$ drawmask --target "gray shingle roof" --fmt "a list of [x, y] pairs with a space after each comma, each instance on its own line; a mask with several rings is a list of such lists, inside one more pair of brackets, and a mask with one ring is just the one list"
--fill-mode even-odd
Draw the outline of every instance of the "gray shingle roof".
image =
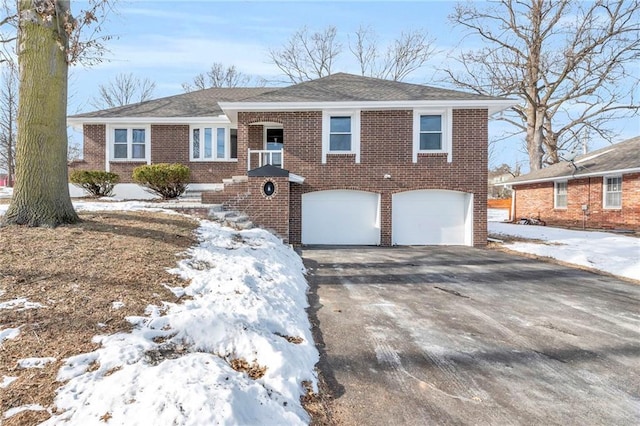
[[124, 106], [75, 115], [69, 118], [103, 118], [136, 117], [208, 117], [217, 116], [224, 113], [217, 103], [221, 101], [239, 101], [274, 89], [275, 88], [211, 88], [172, 96]]
[[383, 101], [451, 100], [504, 100], [504, 98], [492, 97], [416, 84], [392, 81], [343, 73], [337, 73], [329, 76], [275, 90], [242, 100], [242, 102], [304, 102]]
[[526, 182], [547, 181], [554, 180], [555, 178], [578, 177], [582, 175], [587, 175], [596, 176], [600, 173], [604, 174], [610, 172], [633, 169], [640, 169], [640, 136], [638, 136], [607, 147], [578, 156], [574, 159], [575, 169], [570, 162], [564, 161], [536, 171], [515, 178], [505, 182], [505, 184], [514, 184]]

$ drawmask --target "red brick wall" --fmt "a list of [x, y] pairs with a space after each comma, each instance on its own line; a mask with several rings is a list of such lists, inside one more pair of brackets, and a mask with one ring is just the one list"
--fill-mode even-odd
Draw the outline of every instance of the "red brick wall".
[[[393, 193], [419, 189], [448, 189], [474, 194], [474, 246], [486, 245], [487, 151], [487, 110], [453, 110], [453, 162], [448, 164], [446, 155], [420, 155], [417, 163], [412, 163], [413, 111], [362, 111], [361, 116], [361, 163], [356, 165], [354, 155], [327, 155], [327, 164], [321, 164], [322, 142], [322, 112], [238, 113], [238, 149], [246, 151], [251, 130], [250, 124], [265, 121], [282, 123], [284, 127], [285, 168], [291, 172], [302, 176], [306, 179], [303, 185], [291, 184], [290, 243], [300, 243], [301, 231], [301, 195], [307, 192], [334, 189], [353, 189], [381, 193], [381, 241], [383, 245], [391, 245], [391, 197]], [[384, 174], [390, 174], [392, 179], [383, 179]]]
[[[242, 194], [237, 194], [224, 204], [228, 208], [244, 212], [250, 217], [252, 222], [266, 229], [270, 229], [287, 242], [289, 239], [289, 219], [290, 209], [289, 204], [290, 196], [289, 192], [290, 184], [287, 177], [249, 177], [249, 181], [241, 186], [246, 189], [246, 193]], [[262, 191], [262, 187], [267, 180], [274, 182], [276, 189], [275, 193], [271, 196], [266, 196]]]
[[[189, 125], [151, 125], [151, 163], [181, 163], [187, 165], [191, 171], [191, 183], [221, 183], [224, 178], [246, 173], [246, 159], [243, 167], [239, 161], [219, 162], [220, 161], [194, 162], [189, 162]], [[72, 168], [92, 169], [105, 170], [106, 125], [84, 125], [83, 129], [84, 137], [84, 161], [72, 164]], [[110, 164], [110, 171], [119, 174], [121, 183], [132, 183], [131, 175], [134, 168], [147, 162], [112, 162]]]
[[[569, 180], [567, 187], [567, 209], [554, 209], [554, 183], [550, 182], [515, 186], [516, 191], [515, 202], [515, 218], [526, 217], [539, 217], [550, 225], [574, 227], [599, 228], [609, 229], [614, 228], [640, 229], [640, 173], [623, 175], [623, 182], [622, 209], [603, 209], [603, 177], [594, 177]], [[582, 205], [588, 205], [588, 215], [583, 214]]]

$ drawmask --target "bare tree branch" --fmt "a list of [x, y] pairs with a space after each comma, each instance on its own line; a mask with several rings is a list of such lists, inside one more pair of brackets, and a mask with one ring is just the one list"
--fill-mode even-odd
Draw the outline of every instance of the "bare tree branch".
[[588, 3], [575, 0], [536, 0], [530, 1], [498, 0], [487, 6], [479, 6], [473, 3], [459, 4], [450, 18], [456, 24], [468, 30], [468, 37], [474, 37], [484, 43], [484, 48], [460, 53], [449, 68], [443, 71], [456, 86], [481, 94], [516, 97], [522, 99], [522, 104], [512, 108], [520, 119], [514, 120], [515, 115], [503, 120], [524, 131], [531, 170], [559, 161], [561, 151], [575, 148], [584, 138], [585, 131], [610, 139], [616, 134], [609, 127], [610, 120], [637, 114], [640, 107], [634, 95], [639, 83], [639, 75], [631, 71], [640, 58], [640, 4], [638, 0], [599, 0]]
[[92, 100], [91, 105], [98, 109], [112, 108], [138, 102], [142, 102], [152, 99], [156, 83], [147, 78], [142, 79], [135, 77], [132, 73], [126, 74], [122, 73], [115, 76], [115, 79], [106, 84], [99, 85], [99, 95]]
[[[201, 73], [195, 76], [192, 83], [183, 83], [182, 86], [185, 92], [190, 92], [196, 90], [201, 90], [213, 87], [243, 87], [251, 84], [255, 79], [251, 76], [240, 72], [234, 65], [226, 66], [221, 63], [214, 63], [206, 74]], [[257, 78], [254, 84], [257, 86], [264, 86], [267, 82], [263, 79]]]
[[270, 49], [268, 53], [271, 60], [287, 77], [293, 84], [330, 75], [333, 71], [334, 62], [342, 50], [342, 45], [336, 40], [337, 30], [335, 26], [330, 26], [319, 32], [309, 33], [308, 27], [304, 27], [294, 33], [285, 45], [280, 49]]

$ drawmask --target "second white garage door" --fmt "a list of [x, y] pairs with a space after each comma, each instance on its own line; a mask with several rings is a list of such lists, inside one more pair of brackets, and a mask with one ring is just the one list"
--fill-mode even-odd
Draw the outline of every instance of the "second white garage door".
[[346, 245], [380, 245], [380, 198], [379, 194], [369, 192], [349, 190], [328, 190], [302, 194], [302, 233], [301, 238], [303, 244]]
[[393, 194], [392, 199], [392, 241], [394, 245], [472, 245], [473, 224], [472, 195], [462, 192], [442, 190], [416, 190]]

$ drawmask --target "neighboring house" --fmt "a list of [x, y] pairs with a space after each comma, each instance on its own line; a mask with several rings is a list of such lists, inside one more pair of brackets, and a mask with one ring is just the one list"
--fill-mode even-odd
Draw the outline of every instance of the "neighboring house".
[[192, 172], [191, 191], [202, 191], [202, 200], [247, 212], [254, 222], [274, 230], [292, 244], [420, 245], [441, 244], [482, 246], [486, 244], [487, 154], [487, 128], [489, 115], [514, 105], [514, 101], [413, 84], [389, 81], [341, 73], [284, 88], [216, 88], [70, 117], [69, 124], [84, 127], [84, 160], [72, 167], [109, 170], [120, 174], [122, 183], [116, 191], [131, 190], [131, 172], [137, 165], [164, 162], [178, 162], [188, 165]]
[[505, 173], [495, 172], [489, 171], [488, 180], [488, 199], [501, 199], [510, 198], [512, 193], [511, 189], [501, 184], [507, 181], [510, 181], [514, 176], [510, 173]]
[[514, 218], [529, 217], [540, 218], [549, 225], [592, 228], [613, 228], [640, 230], [640, 136], [577, 157], [572, 161], [565, 161], [510, 180], [506, 184], [514, 189]]

